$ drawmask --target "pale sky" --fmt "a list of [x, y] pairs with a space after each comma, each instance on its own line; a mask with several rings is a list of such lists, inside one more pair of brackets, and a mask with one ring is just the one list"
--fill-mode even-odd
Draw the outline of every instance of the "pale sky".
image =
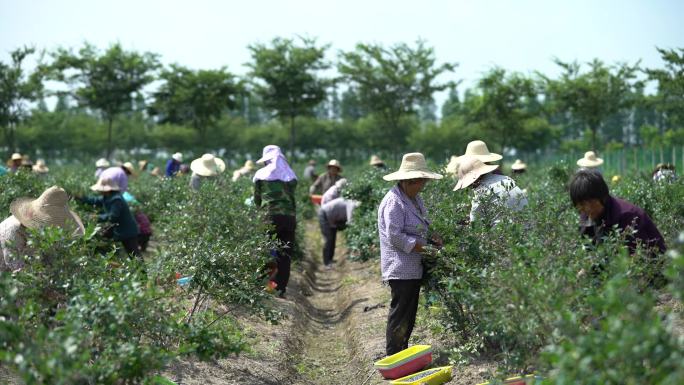
[[[59, 46], [78, 48], [86, 40], [103, 49], [118, 40], [125, 48], [158, 53], [164, 63], [177, 63], [192, 68], [216, 68], [224, 66], [239, 76], [247, 72], [243, 64], [251, 59], [247, 47], [251, 43], [268, 41], [277, 36], [284, 37], [309, 36], [330, 44], [329, 59], [335, 59], [339, 50], [351, 50], [357, 42], [372, 42], [386, 45], [423, 39], [435, 49], [438, 62], [459, 62], [456, 72], [441, 80], [462, 80], [468, 87], [484, 72], [497, 65], [509, 70], [530, 73], [537, 70], [550, 75], [558, 73], [552, 58], [585, 62], [597, 57], [608, 63], [641, 61], [645, 67], [660, 67], [662, 63], [655, 47], [684, 47], [684, 0], [581, 0], [569, 1], [541, 0], [418, 1], [398, 0], [349, 0], [341, 1], [307, 0], [195, 1], [127, 0], [0, 0], [0, 61], [8, 62], [10, 51], [25, 44], [41, 49], [53, 49]], [[445, 95], [437, 95], [439, 106]]]

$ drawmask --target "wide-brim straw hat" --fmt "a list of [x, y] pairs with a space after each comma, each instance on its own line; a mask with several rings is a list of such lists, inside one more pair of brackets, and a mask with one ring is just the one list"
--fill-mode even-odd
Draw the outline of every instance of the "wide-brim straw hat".
[[47, 173], [49, 172], [49, 168], [48, 168], [43, 160], [38, 160], [34, 166], [32, 166], [32, 170], [37, 173]]
[[337, 160], [336, 159], [332, 159], [327, 163], [327, 167], [335, 167], [339, 169], [341, 172], [342, 168], [341, 163]]
[[527, 167], [526, 163], [522, 162], [520, 159], [516, 159], [516, 161], [511, 165], [511, 169], [516, 171], [519, 170], [525, 170]]
[[384, 162], [380, 157], [376, 155], [372, 155], [369, 163], [372, 166], [384, 164]]
[[485, 163], [488, 162], [495, 162], [500, 160], [503, 158], [501, 154], [491, 153], [488, 149], [486, 143], [480, 140], [475, 140], [468, 143], [465, 154], [458, 157], [458, 161], [461, 162], [468, 157], [473, 157]]
[[97, 160], [95, 164], [97, 168], [105, 168], [110, 167], [110, 163], [107, 159], [103, 158], [101, 158]]
[[31, 229], [39, 229], [48, 226], [57, 226], [69, 231], [73, 229], [75, 234], [83, 234], [85, 229], [79, 216], [68, 207], [69, 196], [61, 187], [53, 186], [46, 190], [36, 199], [25, 197], [14, 200], [10, 205], [10, 213], [24, 226]]
[[459, 158], [456, 156], [452, 155], [448, 164], [447, 165], [445, 170], [447, 173], [456, 175], [458, 173], [459, 163]]
[[183, 161], [183, 157], [182, 153], [178, 152], [177, 152], [172, 155], [172, 159], [177, 160], [175, 161], [181, 162]]
[[594, 151], [587, 151], [584, 156], [584, 157], [580, 159], [577, 161], [577, 165], [581, 167], [586, 167], [590, 168], [594, 167], [598, 167], [604, 163], [602, 162], [604, 162], [602, 158], [597, 157]]
[[133, 164], [130, 162], [126, 162], [120, 166], [126, 169], [126, 170], [130, 172], [131, 175], [135, 176], [137, 175], [137, 171]]
[[488, 165], [476, 158], [467, 158], [460, 164], [458, 173], [459, 175], [459, 179], [453, 191], [457, 191], [465, 188], [471, 185], [481, 176], [491, 172], [498, 168], [500, 165]]
[[403, 156], [399, 170], [384, 176], [383, 179], [387, 181], [403, 180], [424, 178], [427, 179], [442, 179], [443, 175], [430, 171], [428, 168], [424, 157], [422, 153], [408, 153]]
[[103, 192], [120, 191], [120, 187], [114, 179], [110, 178], [99, 178], [97, 182], [89, 188], [93, 191], [99, 192]]
[[13, 153], [10, 158], [12, 161], [17, 160], [21, 160], [23, 159], [21, 154], [19, 153]]
[[266, 146], [265, 146], [262, 152], [262, 157], [255, 162], [258, 164], [262, 164], [277, 157], [277, 156], [282, 154], [282, 152], [279, 146], [275, 145], [268, 145]]
[[191, 162], [190, 169], [196, 174], [202, 176], [215, 176], [225, 171], [225, 164], [222, 159], [218, 158], [211, 154], [205, 154], [200, 158], [196, 159]]
[[251, 171], [255, 169], [255, 163], [251, 160], [247, 160], [244, 165], [243, 168], [246, 170]]

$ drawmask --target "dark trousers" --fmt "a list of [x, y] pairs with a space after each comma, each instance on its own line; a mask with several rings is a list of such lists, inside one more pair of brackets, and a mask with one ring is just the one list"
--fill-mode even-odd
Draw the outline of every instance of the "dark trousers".
[[421, 280], [390, 280], [389, 283], [391, 290], [391, 303], [388, 318], [386, 333], [386, 352], [388, 356], [396, 353], [407, 348], [409, 339], [415, 324], [416, 317], [418, 306], [419, 295], [421, 284]]
[[277, 289], [280, 293], [285, 293], [289, 278], [292, 253], [295, 244], [296, 216], [282, 215], [274, 215], [270, 218], [274, 227], [273, 232], [282, 245], [280, 249], [277, 253], [277, 265], [278, 271], [275, 278]]
[[122, 240], [121, 241], [124, 247], [124, 248], [129, 256], [129, 258], [137, 258], [142, 259], [142, 257], [140, 253], [139, 245], [137, 236], [134, 237]]
[[140, 234], [138, 235], [138, 239], [139, 247], [141, 252], [146, 252], [149, 241], [151, 234]]
[[325, 265], [332, 264], [335, 252], [336, 241], [337, 227], [331, 227], [329, 222], [324, 211], [320, 210], [318, 215], [320, 227], [324, 242], [323, 253], [323, 261]]

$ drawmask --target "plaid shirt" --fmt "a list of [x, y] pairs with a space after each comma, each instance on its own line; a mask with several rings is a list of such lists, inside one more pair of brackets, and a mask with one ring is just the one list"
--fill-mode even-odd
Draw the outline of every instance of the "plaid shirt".
[[427, 245], [429, 221], [426, 217], [426, 210], [421, 199], [416, 196], [416, 204], [407, 196], [403, 193], [397, 184], [386, 194], [381, 203], [378, 210], [378, 225], [381, 253], [381, 268], [383, 281], [393, 280], [422, 279], [423, 269], [421, 262], [422, 258], [421, 253], [411, 252], [417, 243]]

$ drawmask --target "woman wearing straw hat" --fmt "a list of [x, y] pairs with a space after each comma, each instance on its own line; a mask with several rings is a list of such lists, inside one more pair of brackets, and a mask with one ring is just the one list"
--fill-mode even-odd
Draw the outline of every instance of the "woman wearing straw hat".
[[399, 171], [383, 176], [383, 180], [398, 182], [384, 197], [378, 209], [378, 227], [380, 243], [382, 280], [388, 283], [391, 289], [391, 301], [386, 332], [386, 354], [391, 355], [407, 348], [415, 321], [421, 282], [423, 276], [422, 255], [430, 244], [441, 246], [441, 239], [436, 235], [431, 235], [429, 231], [430, 222], [427, 217], [427, 212], [419, 194], [429, 179], [442, 179], [441, 175], [428, 170], [423, 153], [409, 153], [404, 155]]
[[183, 160], [183, 155], [179, 152], [175, 152], [172, 156], [167, 162], [165, 170], [165, 175], [170, 178], [174, 176], [179, 173], [181, 164]]
[[528, 202], [524, 193], [516, 184], [514, 180], [506, 176], [493, 173], [500, 166], [496, 165], [488, 165], [473, 157], [463, 158], [459, 168], [459, 179], [454, 189], [456, 191], [471, 187], [475, 193], [471, 202], [470, 221], [472, 222], [480, 218], [486, 218], [491, 219], [496, 223], [502, 207], [516, 211], [520, 210], [526, 206]]
[[78, 215], [69, 209], [68, 204], [69, 197], [61, 187], [53, 186], [44, 191], [37, 199], [29, 198], [19, 198], [13, 201], [10, 206], [10, 211], [12, 215], [0, 223], [0, 271], [12, 271], [23, 267], [23, 261], [20, 257], [28, 252], [27, 243], [27, 229], [38, 229], [48, 226], [57, 226], [79, 236], [84, 234], [84, 227]]
[[279, 147], [275, 145], [269, 145], [263, 148], [262, 156], [256, 163], [266, 165], [257, 171], [253, 179], [254, 185], [254, 203], [256, 207], [264, 209], [270, 222], [273, 226], [272, 230], [282, 247], [275, 253], [277, 272], [274, 279], [280, 296], [284, 297], [289, 280], [292, 251], [295, 245], [296, 217], [296, 199], [295, 194], [297, 183], [297, 178]]
[[120, 188], [115, 179], [101, 177], [96, 183], [89, 188], [102, 196], [97, 197], [78, 197], [77, 199], [82, 202], [103, 208], [105, 210], [98, 217], [98, 222], [107, 222], [112, 224], [111, 233], [106, 234], [107, 237], [111, 236], [113, 240], [121, 242], [129, 257], [140, 257], [140, 253], [138, 241], [139, 228], [132, 214]]
[[222, 159], [218, 158], [211, 154], [204, 154], [203, 156], [192, 161], [190, 167], [192, 171], [192, 175], [190, 181], [190, 187], [194, 190], [199, 190], [202, 183], [204, 181], [212, 180], [225, 171], [225, 163]]
[[127, 162], [120, 166], [110, 167], [106, 169], [100, 174], [99, 179], [110, 179], [114, 181], [122, 193], [128, 190], [128, 184], [129, 176], [135, 176], [136, 172], [135, 168], [131, 162]]
[[255, 168], [255, 163], [251, 160], [247, 160], [242, 168], [238, 169], [233, 172], [232, 181], [235, 182], [241, 178], [241, 177], [248, 176], [253, 172]]
[[511, 169], [513, 174], [522, 174], [526, 172], [527, 164], [520, 160], [521, 159], [516, 159], [516, 161], [511, 165]]
[[49, 169], [46, 165], [45, 161], [42, 159], [38, 159], [35, 165], [33, 165], [32, 170], [33, 172], [40, 175], [44, 175], [48, 173]]
[[327, 167], [327, 173], [322, 175], [317, 178], [315, 182], [311, 185], [309, 190], [310, 194], [323, 194], [331, 187], [340, 179], [342, 178], [341, 174], [342, 168], [340, 162], [334, 159], [333, 159], [328, 162]]
[[96, 161], [95, 166], [96, 164], [95, 178], [99, 178], [102, 172], [106, 169], [110, 167], [110, 163], [107, 159], [103, 158], [101, 158]]
[[9, 172], [12, 173], [16, 173], [20, 168], [22, 164], [23, 159], [21, 154], [19, 153], [13, 153], [10, 159], [8, 164], [9, 166]]
[[598, 157], [594, 151], [587, 151], [584, 156], [584, 157], [580, 159], [576, 162], [580, 169], [596, 169], [600, 171], [600, 166], [604, 163], [603, 159]]

